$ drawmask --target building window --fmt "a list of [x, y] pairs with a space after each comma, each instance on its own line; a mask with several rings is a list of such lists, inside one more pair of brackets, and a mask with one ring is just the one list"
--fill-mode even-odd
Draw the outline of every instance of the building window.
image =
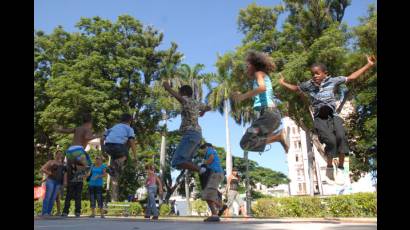
[[299, 160], [299, 156], [297, 154], [296, 156], [296, 162], [300, 161]]
[[301, 149], [301, 141], [296, 142], [298, 143], [298, 148]]

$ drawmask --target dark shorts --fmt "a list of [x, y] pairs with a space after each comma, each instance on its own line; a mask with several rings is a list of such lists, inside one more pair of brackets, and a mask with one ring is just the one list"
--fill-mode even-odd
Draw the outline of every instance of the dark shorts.
[[127, 144], [120, 144], [106, 143], [104, 146], [104, 150], [107, 154], [111, 156], [113, 160], [115, 160], [121, 157], [126, 156], [128, 157], [129, 149]]
[[242, 149], [250, 151], [255, 151], [260, 152], [264, 151], [266, 144], [266, 137], [280, 127], [281, 123], [281, 116], [280, 111], [276, 108], [266, 108], [260, 111], [256, 111], [258, 118], [252, 122], [251, 127], [248, 128], [246, 132], [243, 136], [240, 142], [240, 145]]
[[319, 117], [315, 117], [314, 122], [314, 127], [319, 137], [320, 142], [326, 145], [325, 150], [326, 154], [333, 157], [337, 157], [339, 153], [344, 153], [342, 154], [349, 155], [349, 148], [345, 129], [343, 125], [343, 119], [338, 116], [330, 116], [326, 119], [324, 119]]

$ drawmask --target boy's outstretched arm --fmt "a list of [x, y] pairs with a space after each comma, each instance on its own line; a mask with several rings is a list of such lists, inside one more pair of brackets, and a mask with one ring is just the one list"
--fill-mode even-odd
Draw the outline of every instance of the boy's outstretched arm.
[[164, 83], [163, 81], [163, 86], [165, 89], [166, 90], [173, 96], [181, 103], [185, 103], [185, 99], [172, 89], [169, 83], [165, 81]]
[[280, 74], [279, 84], [283, 86], [289, 90], [293, 92], [299, 92], [301, 91], [299, 87], [296, 85], [290, 84], [286, 82], [285, 81], [283, 76], [280, 72], [279, 76]]
[[361, 75], [369, 69], [375, 65], [376, 60], [374, 56], [367, 56], [366, 54], [367, 60], [367, 64], [365, 65], [361, 68], [353, 73], [349, 76], [347, 78], [346, 83], [347, 83], [358, 78]]

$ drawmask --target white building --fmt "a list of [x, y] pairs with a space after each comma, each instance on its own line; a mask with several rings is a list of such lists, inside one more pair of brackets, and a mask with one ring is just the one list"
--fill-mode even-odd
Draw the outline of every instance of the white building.
[[258, 182], [258, 183], [255, 184], [254, 190], [259, 192], [265, 195], [269, 195], [275, 197], [284, 197], [289, 196], [289, 185], [287, 184], [280, 184], [276, 186], [271, 187], [267, 187], [267, 186], [262, 184]]

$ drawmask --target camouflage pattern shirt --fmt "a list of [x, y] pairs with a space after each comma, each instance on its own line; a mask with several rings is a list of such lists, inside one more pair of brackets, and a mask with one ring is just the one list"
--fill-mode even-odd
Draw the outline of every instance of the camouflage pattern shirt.
[[195, 100], [192, 98], [187, 96], [183, 96], [184, 100], [186, 100], [182, 103], [181, 122], [180, 131], [183, 133], [187, 131], [195, 131], [201, 133], [201, 128], [198, 123], [198, 120], [199, 112], [205, 110], [207, 106], [204, 104]]

